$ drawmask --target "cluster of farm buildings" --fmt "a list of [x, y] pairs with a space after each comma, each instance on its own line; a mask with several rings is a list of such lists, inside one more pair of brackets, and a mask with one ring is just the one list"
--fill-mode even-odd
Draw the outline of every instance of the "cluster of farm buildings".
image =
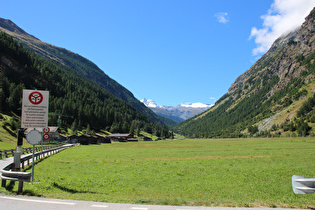
[[[44, 140], [44, 142], [51, 143], [64, 141], [68, 141], [73, 143], [76, 142], [84, 145], [93, 144], [109, 143], [114, 142], [138, 142], [139, 140], [140, 139], [134, 138], [129, 134], [111, 134], [107, 136], [99, 135], [101, 134], [90, 135], [84, 134], [80, 135], [76, 135], [66, 136], [62, 134], [60, 134], [60, 129], [57, 127], [49, 127], [49, 132], [47, 133], [49, 137], [49, 138]], [[152, 141], [152, 139], [147, 137], [143, 137], [142, 141]], [[39, 128], [35, 128], [40, 132], [43, 132], [43, 129]], [[26, 130], [25, 132], [27, 133], [30, 131]]]

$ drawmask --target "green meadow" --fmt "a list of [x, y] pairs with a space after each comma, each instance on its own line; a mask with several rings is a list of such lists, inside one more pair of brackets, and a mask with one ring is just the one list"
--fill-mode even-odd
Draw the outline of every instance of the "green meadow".
[[[47, 197], [67, 199], [89, 200], [107, 202], [203, 206], [258, 207], [311, 208], [315, 208], [315, 194], [301, 195], [295, 195], [292, 190], [291, 176], [295, 174], [310, 177], [315, 177], [315, 138], [251, 138], [247, 139], [218, 139], [174, 140], [151, 142], [119, 143], [83, 146], [79, 146], [68, 149], [37, 163], [35, 167], [35, 176], [34, 183], [24, 183], [24, 194]], [[17, 184], [10, 189], [1, 188], [1, 192], [17, 192]]]

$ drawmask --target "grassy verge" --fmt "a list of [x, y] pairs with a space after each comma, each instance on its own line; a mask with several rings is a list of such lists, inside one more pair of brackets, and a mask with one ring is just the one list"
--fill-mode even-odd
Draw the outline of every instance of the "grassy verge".
[[15, 149], [16, 145], [16, 137], [13, 135], [16, 135], [16, 131], [12, 130], [10, 126], [10, 122], [12, 118], [6, 115], [4, 115], [0, 113], [0, 150], [4, 150]]
[[[315, 208], [315, 194], [303, 195], [295, 195], [292, 190], [291, 179], [292, 174], [315, 177], [315, 138], [277, 138], [275, 139], [240, 139], [186, 140], [130, 143], [122, 143], [82, 146], [71, 148], [46, 159], [35, 166], [35, 183], [25, 183], [24, 188], [25, 194], [57, 198], [129, 203], [165, 204], [174, 205], [267, 207]], [[17, 192], [17, 183], [11, 191], [1, 188], [1, 192]]]

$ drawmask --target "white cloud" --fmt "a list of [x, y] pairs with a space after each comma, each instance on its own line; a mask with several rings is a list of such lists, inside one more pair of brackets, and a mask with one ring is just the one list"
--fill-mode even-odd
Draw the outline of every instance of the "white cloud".
[[257, 55], [266, 52], [277, 38], [296, 29], [303, 23], [306, 16], [308, 15], [315, 5], [315, 0], [274, 0], [274, 2], [266, 15], [260, 16], [263, 20], [263, 26], [260, 30], [253, 26], [249, 39], [254, 38], [257, 46], [253, 51], [253, 55]]
[[228, 13], [224, 12], [219, 12], [221, 13], [216, 13], [215, 16], [216, 17], [218, 22], [221, 23], [225, 24], [225, 23], [229, 22], [228, 15]]

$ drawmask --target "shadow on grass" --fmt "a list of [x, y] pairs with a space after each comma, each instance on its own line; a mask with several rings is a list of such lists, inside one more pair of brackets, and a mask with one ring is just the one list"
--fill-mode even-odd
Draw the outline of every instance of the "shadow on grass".
[[9, 192], [13, 194], [25, 195], [32, 196], [42, 197], [42, 195], [34, 193], [33, 191], [29, 190], [22, 190], [24, 191], [22, 193], [17, 192], [19, 191], [13, 191], [14, 188], [17, 183], [18, 186], [18, 182], [16, 181], [9, 181], [9, 183], [6, 187], [5, 185], [5, 189]]
[[9, 181], [9, 183], [5, 188], [6, 190], [12, 192], [15, 185], [15, 181]]
[[53, 185], [53, 187], [55, 187], [61, 190], [66, 192], [73, 193], [73, 194], [76, 193], [89, 193], [96, 194], [96, 192], [86, 191], [80, 191], [72, 189], [62, 186], [61, 186], [58, 184], [54, 182]]
[[[18, 186], [19, 182], [17, 181], [9, 181], [9, 184], [4, 187], [8, 192], [15, 194], [20, 194], [24, 195], [33, 196], [42, 197], [42, 195], [34, 193], [33, 191], [29, 190], [23, 190], [22, 194], [17, 191], [13, 191], [14, 188], [17, 183]], [[46, 157], [36, 160], [34, 164], [35, 165], [39, 163], [45, 159], [49, 157], [50, 156], [46, 156]], [[31, 170], [32, 166], [32, 164], [31, 164], [27, 166], [22, 170], [24, 172], [28, 170]]]

